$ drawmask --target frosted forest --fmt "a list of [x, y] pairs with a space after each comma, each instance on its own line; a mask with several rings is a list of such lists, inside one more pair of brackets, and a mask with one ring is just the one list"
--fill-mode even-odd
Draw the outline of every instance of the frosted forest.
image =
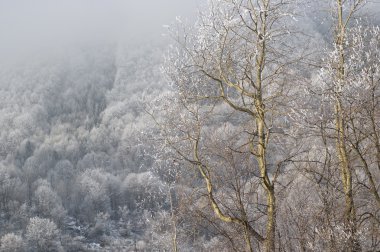
[[[62, 3], [43, 1], [39, 4], [0, 2], [0, 92], [0, 252], [91, 251], [188, 251], [337, 252], [380, 251], [380, 2], [360, 0], [251, 0], [165, 1], [139, 4], [141, 13], [128, 12], [125, 19], [113, 17], [106, 25], [101, 14], [112, 16], [104, 6], [119, 3], [113, 10], [122, 12], [123, 8], [132, 8], [135, 1], [103, 1], [93, 16], [81, 19], [83, 13], [91, 12], [90, 1], [80, 0], [68, 7]], [[59, 14], [66, 8], [73, 11], [77, 18]], [[82, 27], [81, 35], [69, 33], [76, 27]], [[41, 30], [48, 22], [54, 29]], [[128, 27], [122, 33], [114, 27]], [[84, 38], [84, 30], [92, 34]], [[155, 22], [159, 28], [149, 28]]]

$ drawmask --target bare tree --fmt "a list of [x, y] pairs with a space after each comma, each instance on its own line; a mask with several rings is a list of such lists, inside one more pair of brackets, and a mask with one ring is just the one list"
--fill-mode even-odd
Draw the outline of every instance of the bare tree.
[[290, 67], [302, 57], [302, 53], [296, 52], [289, 42], [295, 42], [296, 34], [291, 32], [289, 25], [294, 17], [291, 2], [262, 0], [258, 1], [244, 0], [240, 1], [210, 1], [208, 12], [200, 14], [198, 22], [193, 31], [177, 29], [172, 34], [178, 44], [168, 57], [165, 71], [173, 86], [174, 96], [163, 96], [156, 100], [167, 100], [160, 108], [165, 112], [164, 120], [158, 116], [157, 105], [152, 105], [150, 112], [161, 127], [161, 135], [180, 161], [196, 168], [204, 183], [211, 210], [220, 221], [238, 227], [242, 230], [246, 251], [253, 251], [253, 244], [258, 247], [264, 246], [265, 251], [274, 251], [276, 247], [276, 181], [286, 165], [292, 161], [299, 151], [300, 147], [295, 148], [297, 139], [292, 136], [289, 116], [297, 88], [296, 72]]
[[[322, 136], [335, 138], [335, 154], [337, 158], [337, 166], [340, 171], [341, 182], [345, 208], [343, 216], [344, 229], [348, 239], [345, 249], [349, 251], [358, 251], [362, 249], [359, 243], [358, 232], [359, 225], [363, 222], [358, 220], [358, 206], [355, 206], [355, 194], [359, 194], [359, 188], [363, 181], [357, 171], [356, 167], [362, 167], [366, 176], [365, 182], [368, 186], [375, 202], [379, 202], [379, 197], [371, 166], [364, 150], [368, 150], [369, 142], [376, 143], [376, 119], [372, 116], [364, 117], [363, 112], [369, 115], [375, 115], [377, 99], [377, 64], [375, 59], [378, 51], [375, 29], [370, 31], [360, 26], [358, 19], [354, 22], [357, 12], [364, 6], [365, 0], [355, 0], [349, 1], [337, 0], [333, 2], [334, 32], [333, 48], [330, 52], [321, 73], [324, 84], [323, 93], [327, 105], [323, 116], [328, 120], [323, 123]], [[368, 123], [368, 127], [364, 125]]]
[[[345, 130], [346, 128], [344, 114], [344, 108], [342, 102], [341, 92], [345, 83], [345, 74], [346, 76], [345, 61], [347, 56], [345, 51], [346, 37], [346, 32], [348, 24], [353, 14], [360, 6], [363, 0], [352, 0], [351, 7], [346, 17], [345, 17], [343, 12], [344, 2], [341, 0], [337, 0], [337, 14], [336, 37], [335, 42], [338, 55], [337, 61], [335, 83], [335, 113], [336, 119], [335, 119], [337, 135], [337, 147], [340, 164], [341, 173], [346, 205], [345, 216], [346, 225], [351, 227], [352, 236], [354, 236], [355, 230], [356, 216], [352, 188], [352, 171], [349, 163], [349, 159], [347, 151], [346, 135]], [[351, 241], [350, 249], [354, 250], [356, 245], [352, 244], [356, 241]]]

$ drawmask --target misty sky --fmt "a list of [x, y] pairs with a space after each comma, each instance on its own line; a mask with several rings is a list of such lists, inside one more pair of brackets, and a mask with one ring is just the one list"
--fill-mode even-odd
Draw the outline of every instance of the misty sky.
[[129, 41], [134, 42], [139, 41], [146, 42], [159, 40], [164, 32], [163, 25], [173, 23], [177, 15], [186, 18], [194, 17], [201, 0], [148, 0], [144, 1], [134, 0], [0, 0], [0, 56], [3, 60], [9, 56], [20, 55], [30, 52], [55, 50], [67, 46], [93, 44], [106, 42]]
[[[197, 8], [206, 0], [82, 0], [0, 0], [0, 63], [11, 59], [27, 57], [30, 53], [39, 54], [54, 52], [66, 47], [95, 45], [101, 43], [112, 43], [121, 41], [134, 44], [160, 40], [165, 30], [162, 25], [173, 23], [176, 16], [180, 16], [184, 19], [191, 19], [196, 16]], [[371, 6], [373, 11], [378, 12], [380, 4]]]

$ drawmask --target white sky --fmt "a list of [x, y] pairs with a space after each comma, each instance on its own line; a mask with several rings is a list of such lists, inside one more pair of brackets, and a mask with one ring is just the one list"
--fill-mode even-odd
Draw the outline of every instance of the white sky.
[[[162, 39], [161, 34], [165, 32], [163, 25], [173, 23], [176, 16], [180, 16], [184, 19], [191, 19], [197, 14], [197, 8], [207, 0], [0, 0], [0, 62], [19, 57], [24, 58], [30, 53], [39, 53], [57, 51], [63, 47], [79, 45], [83, 46], [106, 42], [129, 41], [133, 43], [143, 43]], [[370, 6], [373, 12], [380, 13], [380, 4]]]
[[23, 55], [28, 52], [46, 50], [75, 45], [82, 45], [105, 42], [115, 42], [121, 39], [126, 40], [145, 42], [151, 40], [159, 40], [165, 30], [162, 25], [174, 22], [176, 16], [188, 18], [194, 17], [201, 0], [0, 0], [0, 58], [7, 58], [8, 56]]

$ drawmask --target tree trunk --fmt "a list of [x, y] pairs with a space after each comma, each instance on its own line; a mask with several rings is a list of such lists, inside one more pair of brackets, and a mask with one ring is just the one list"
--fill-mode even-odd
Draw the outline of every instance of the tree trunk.
[[359, 247], [355, 237], [356, 235], [356, 216], [353, 197], [352, 182], [352, 171], [349, 163], [346, 145], [345, 130], [346, 123], [344, 119], [344, 110], [341, 99], [341, 93], [345, 80], [345, 39], [346, 23], [348, 20], [344, 21], [343, 12], [343, 4], [342, 0], [337, 0], [338, 8], [337, 10], [338, 14], [336, 44], [339, 55], [339, 59], [337, 71], [337, 82], [335, 88], [335, 112], [336, 120], [335, 124], [337, 135], [337, 150], [342, 183], [345, 196], [345, 210], [344, 212], [345, 228], [349, 235], [348, 251], [360, 251]]

